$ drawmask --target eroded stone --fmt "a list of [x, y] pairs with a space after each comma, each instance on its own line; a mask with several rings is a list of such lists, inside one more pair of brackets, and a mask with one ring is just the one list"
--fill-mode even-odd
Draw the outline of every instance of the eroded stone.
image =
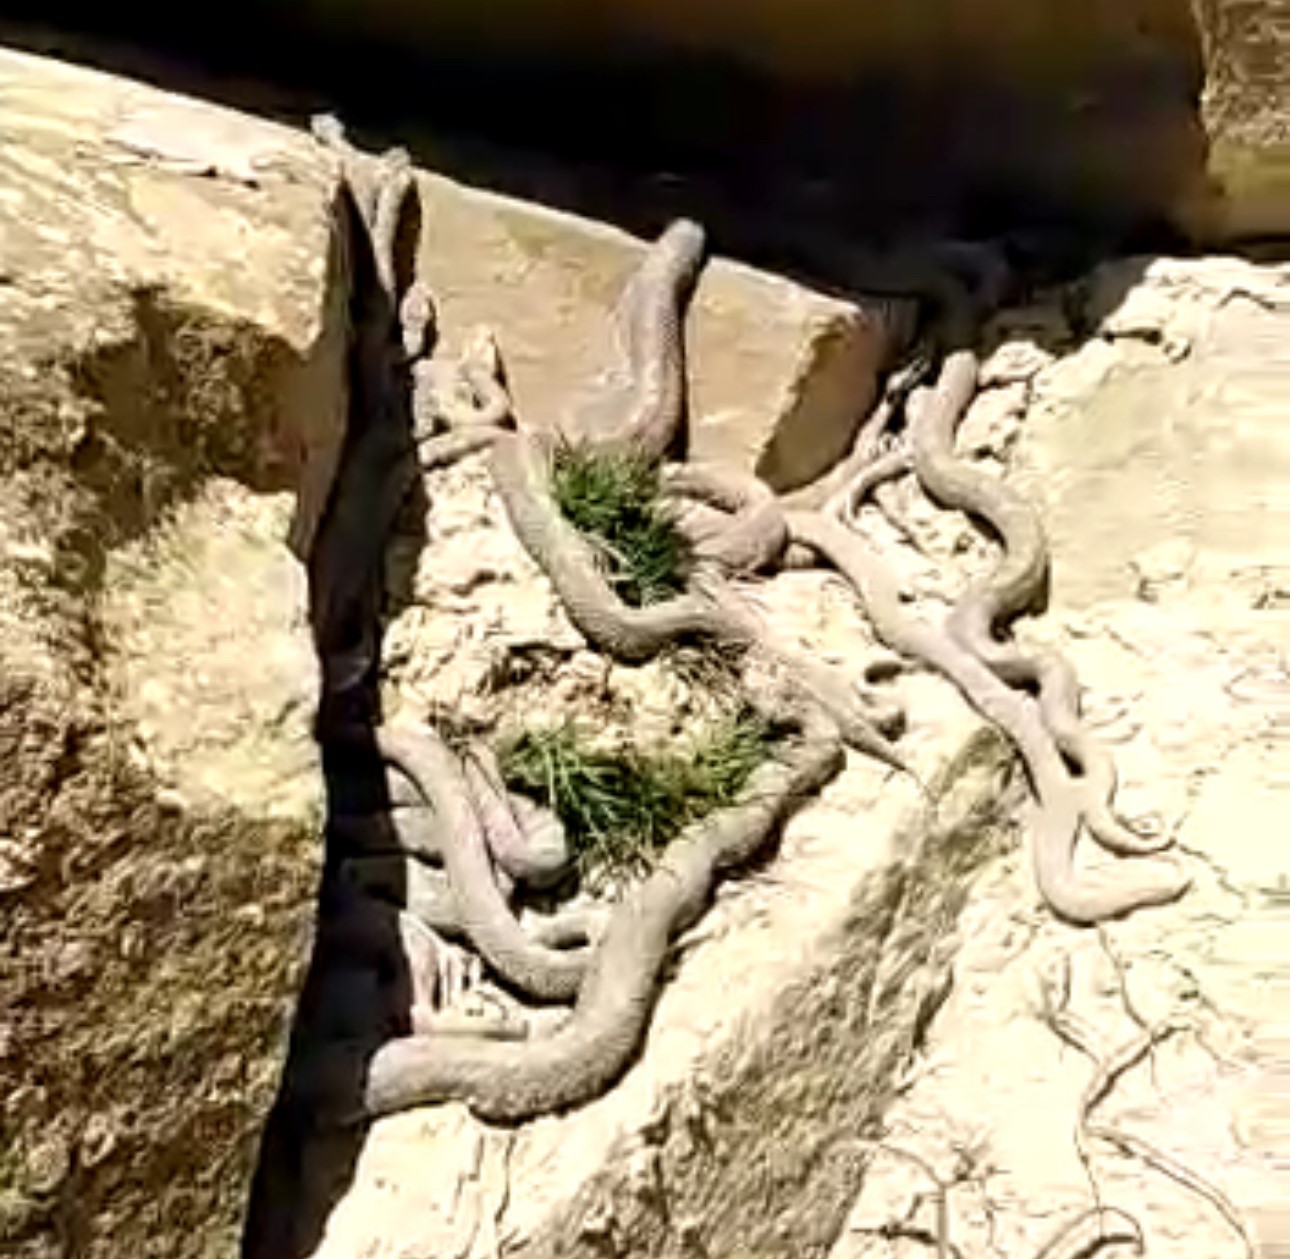
[[98, 74], [0, 51], [0, 275], [0, 411], [0, 744], [6, 769], [0, 799], [4, 875], [0, 1015], [2, 1249], [16, 1256], [209, 1256], [234, 1254], [260, 1129], [274, 1093], [309, 933], [321, 850], [315, 827], [320, 787], [308, 732], [315, 682], [300, 556], [309, 543], [343, 433], [343, 332], [329, 212], [335, 179], [309, 143], [285, 130]]

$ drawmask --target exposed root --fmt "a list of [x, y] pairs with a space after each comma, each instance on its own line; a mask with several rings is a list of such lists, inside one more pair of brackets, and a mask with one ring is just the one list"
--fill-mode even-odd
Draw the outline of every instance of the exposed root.
[[1092, 1112], [1108, 1097], [1118, 1080], [1144, 1060], [1158, 1045], [1191, 1025], [1181, 1018], [1171, 1018], [1144, 1030], [1107, 1055], [1098, 1050], [1096, 1031], [1067, 1009], [1068, 988], [1054, 999], [1050, 985], [1044, 992], [1043, 1020], [1059, 1038], [1089, 1058], [1096, 1068], [1083, 1093], [1076, 1118], [1075, 1133], [1076, 1147], [1100, 1204], [1100, 1199], [1088, 1148], [1090, 1139], [1098, 1139], [1140, 1160], [1210, 1204], [1236, 1234], [1248, 1259], [1253, 1259], [1254, 1247], [1239, 1210], [1216, 1185], [1142, 1138], [1113, 1126], [1092, 1124]]
[[1140, 1224], [1132, 1215], [1117, 1208], [1098, 1206], [1085, 1211], [1066, 1224], [1036, 1252], [1034, 1259], [1091, 1259], [1106, 1247], [1114, 1245], [1132, 1245], [1137, 1254], [1145, 1254], [1145, 1241]]

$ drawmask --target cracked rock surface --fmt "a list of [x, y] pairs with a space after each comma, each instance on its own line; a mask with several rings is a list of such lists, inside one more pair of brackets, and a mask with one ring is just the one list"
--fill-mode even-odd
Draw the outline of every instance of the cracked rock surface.
[[[1233, 260], [1121, 259], [997, 318], [962, 447], [1036, 496], [1053, 537], [1052, 609], [1019, 633], [1059, 643], [1079, 667], [1087, 711], [1119, 760], [1125, 813], [1176, 835], [1197, 875], [1185, 900], [1091, 933], [1060, 927], [1038, 906], [1026, 857], [1024, 794], [1009, 756], [941, 680], [916, 672], [887, 682], [908, 704], [911, 759], [945, 794], [932, 818], [913, 785], [859, 758], [789, 825], [773, 860], [725, 887], [709, 915], [681, 943], [641, 1060], [611, 1094], [575, 1113], [500, 1131], [449, 1105], [375, 1124], [341, 1185], [325, 1185], [326, 1143], [307, 1148], [287, 1213], [312, 1220], [295, 1252], [340, 1259], [434, 1256], [906, 1256], [935, 1253], [1027, 1259], [1099, 1202], [1130, 1216], [1154, 1256], [1284, 1255], [1286, 1090], [1284, 820], [1289, 814], [1290, 451], [1284, 431], [1290, 274]], [[0, 1063], [5, 1138], [0, 1156], [0, 1242], [14, 1255], [230, 1255], [306, 944], [319, 858], [317, 775], [307, 728], [315, 690], [298, 563], [337, 449], [343, 402], [326, 210], [331, 176], [304, 139], [108, 80], [4, 55], [1, 293], [0, 734], [7, 770], [0, 792]], [[695, 695], [657, 670], [607, 669], [590, 657], [510, 532], [478, 459], [432, 474], [405, 514], [383, 677], [390, 710], [503, 722], [520, 704], [621, 713], [662, 739], [689, 727]], [[520, 409], [550, 411], [579, 377], [584, 342], [637, 245], [617, 235], [429, 178], [421, 266], [441, 302], [447, 342], [484, 317], [514, 356]], [[744, 268], [724, 266], [697, 306], [694, 421], [697, 447], [754, 467], [812, 397], [833, 441], [850, 421], [838, 402], [875, 368], [821, 349], [821, 319], [853, 327], [852, 308]], [[948, 599], [992, 558], [979, 533], [899, 484], [890, 499], [916, 549], [878, 518], [863, 522], [919, 600]], [[851, 597], [824, 573], [788, 572], [753, 593], [777, 635], [860, 672], [876, 649]]]
[[[1055, 573], [1051, 611], [1020, 632], [1069, 651], [1086, 690], [1085, 709], [1121, 764], [1121, 806], [1140, 826], [1173, 832], [1196, 870], [1196, 887], [1181, 903], [1090, 932], [1060, 926], [1037, 903], [1023, 851], [1025, 812], [1003, 766], [975, 764], [935, 828], [919, 815], [915, 792], [859, 760], [788, 826], [779, 856], [753, 878], [733, 882], [682, 950], [679, 969], [664, 991], [643, 1059], [612, 1094], [574, 1114], [499, 1132], [449, 1106], [384, 1120], [370, 1132], [348, 1191], [331, 1214], [316, 1255], [828, 1255], [831, 1259], [932, 1254], [941, 1230], [957, 1255], [1034, 1255], [1059, 1234], [1070, 1251], [1097, 1238], [1084, 1216], [1100, 1201], [1157, 1255], [1280, 1255], [1285, 1195], [1272, 1137], [1284, 1123], [1284, 1054], [1272, 1004], [1283, 985], [1285, 862], [1275, 840], [1290, 786], [1283, 769], [1290, 688], [1285, 652], [1290, 574], [1290, 455], [1277, 420], [1290, 383], [1284, 340], [1290, 274], [1233, 260], [1145, 258], [1109, 262], [1079, 282], [999, 315], [987, 334], [984, 388], [963, 427], [963, 448], [1035, 494], [1053, 536]], [[427, 534], [411, 604], [393, 621], [388, 696], [419, 711], [475, 705], [487, 721], [507, 707], [486, 682], [497, 661], [542, 637], [559, 658], [545, 702], [585, 708], [590, 687], [615, 684], [578, 665], [579, 643], [495, 510], [483, 470], [465, 464], [428, 480]], [[920, 548], [915, 552], [878, 518], [866, 523], [919, 598], [947, 600], [992, 558], [977, 532], [901, 485], [893, 504]], [[785, 573], [756, 595], [775, 630], [837, 660], [866, 660], [874, 649], [849, 597], [823, 574]], [[925, 775], [973, 744], [974, 719], [941, 681], [915, 673], [895, 681], [911, 712], [910, 744]], [[966, 814], [977, 843], [946, 883], [944, 838]], [[1085, 1052], [1058, 1033], [1082, 1029]]]
[[132, 85], [0, 51], [0, 702], [0, 1252], [17, 1257], [234, 1254], [263, 1116], [273, 1096], [309, 938], [320, 853], [314, 827], [320, 791], [309, 728], [315, 681], [302, 571], [287, 542], [308, 532], [308, 485], [338, 437], [341, 358], [329, 281], [328, 171], [292, 133]]

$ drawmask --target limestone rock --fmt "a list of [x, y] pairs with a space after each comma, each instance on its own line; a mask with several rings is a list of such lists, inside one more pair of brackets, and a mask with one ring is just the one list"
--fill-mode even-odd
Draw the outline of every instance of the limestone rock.
[[[18, 1256], [52, 1255], [70, 1231], [84, 1254], [231, 1254], [304, 956], [320, 850], [316, 830], [320, 787], [309, 730], [315, 683], [301, 569], [338, 459], [344, 419], [344, 306], [330, 226], [335, 167], [304, 136], [126, 82], [6, 52], [0, 56], [0, 166], [3, 377], [0, 651], [5, 664], [1, 732], [10, 770], [1, 802], [0, 893], [8, 900], [1, 979], [6, 1147], [0, 1181], [0, 1235]], [[494, 198], [427, 175], [421, 270], [434, 288], [448, 347], [473, 313], [494, 316], [522, 408], [541, 419], [602, 361], [584, 348], [607, 331], [606, 310], [644, 244], [597, 226]], [[808, 436], [820, 462], [842, 451], [891, 344], [886, 324], [786, 281], [717, 261], [706, 277], [695, 320], [696, 413], [724, 421], [696, 424], [696, 451], [753, 466], [777, 438], [794, 435], [795, 475], [810, 475]], [[452, 618], [471, 629], [470, 607]]]
[[309, 933], [321, 848], [316, 828], [319, 786], [308, 725], [316, 686], [299, 553], [307, 547], [343, 430], [343, 325], [331, 247], [332, 172], [302, 136], [137, 85], [0, 51], [0, 752], [5, 766], [0, 792], [0, 1250], [16, 1256], [225, 1256], [234, 1254], [260, 1127], [274, 1093]]
[[1201, 112], [1209, 143], [1208, 169], [1218, 192], [1206, 226], [1214, 239], [1284, 236], [1290, 223], [1290, 10], [1284, 0], [1196, 0], [1193, 9], [1201, 34], [1206, 70]]
[[[682, 941], [641, 1058], [613, 1092], [579, 1111], [499, 1132], [447, 1106], [386, 1119], [329, 1165], [324, 1141], [301, 1150], [299, 1194], [274, 1203], [301, 1254], [350, 1255], [881, 1255], [936, 1228], [931, 1187], [891, 1150], [908, 1145], [947, 1183], [955, 1249], [1034, 1254], [1053, 1226], [1091, 1203], [1070, 1130], [1095, 1067], [1054, 1044], [1033, 989], [1067, 959], [1074, 1003], [1114, 1048], [1158, 1020], [1185, 1016], [1194, 1035], [1156, 1047], [1160, 1072], [1129, 1071], [1098, 1104], [1219, 1184], [1269, 1254], [1282, 1217], [1270, 1115], [1249, 1100], [1276, 1095], [1281, 1043], [1264, 1025], [1283, 950], [1285, 865], [1271, 836], [1285, 810], [1286, 613], [1284, 273], [1239, 265], [1137, 260], [1084, 285], [1086, 344], [1061, 315], [1024, 319], [1025, 339], [999, 350], [971, 448], [1000, 460], [1042, 502], [1056, 552], [1054, 615], [1021, 633], [1062, 638], [1090, 690], [1089, 717], [1121, 756], [1123, 808], [1177, 829], [1198, 868], [1197, 889], [1180, 905], [1080, 934], [1039, 913], [1002, 799], [1008, 761], [940, 680], [917, 673], [896, 680], [912, 714], [908, 748], [923, 777], [966, 740], [930, 843], [916, 788], [858, 760], [788, 826], [777, 861], [723, 891], [710, 915]], [[315, 874], [303, 715], [309, 708], [298, 574], [281, 543], [296, 492], [295, 544], [305, 548], [337, 447], [340, 365], [324, 216], [328, 174], [308, 145], [180, 103], [174, 120], [154, 94], [6, 57], [4, 181], [4, 274], [0, 567], [0, 887], [5, 909], [0, 1046], [5, 1079], [0, 1238], [18, 1256], [231, 1253], [256, 1123], [272, 1086]], [[525, 417], [540, 423], [601, 360], [606, 311], [639, 245], [618, 234], [425, 176], [420, 269], [437, 295], [447, 350], [478, 321], [496, 327]], [[718, 261], [701, 288], [695, 322], [696, 449], [764, 469], [805, 397], [850, 398], [861, 352], [835, 377], [829, 330], [865, 322], [845, 305]], [[432, 650], [473, 676], [508, 635], [531, 646], [558, 634], [542, 584], [494, 534], [505, 528], [474, 469], [429, 485], [426, 564], [414, 576], [390, 690], [414, 690]], [[1126, 1158], [1093, 1167], [1109, 1201], [1132, 1202], [1164, 1259], [1235, 1250], [1235, 1228], [1213, 1204]], [[859, 665], [874, 647], [851, 598], [819, 573], [794, 572], [757, 594], [771, 628], [825, 659]], [[458, 548], [441, 574], [428, 571], [447, 538]], [[272, 150], [292, 176], [251, 160]]]
[[[880, 376], [912, 331], [913, 303], [899, 300], [848, 302], [720, 257], [719, 239], [698, 285], [687, 328], [690, 369], [690, 457], [715, 460], [756, 472], [777, 489], [792, 489], [815, 478], [846, 452], [857, 427], [875, 400]], [[519, 416], [534, 427], [548, 425], [595, 387], [595, 377], [616, 365], [609, 312], [647, 243], [606, 226], [422, 172], [418, 184], [424, 208], [417, 269], [434, 294], [444, 354], [458, 354], [474, 326], [491, 325], [497, 337]]]
[[[1274, 1106], [1282, 1052], [1266, 1007], [1284, 937], [1284, 863], [1272, 837], [1284, 808], [1287, 674], [1277, 645], [1285, 632], [1287, 471], [1277, 423], [1286, 380], [1280, 271], [1215, 260], [1134, 259], [1108, 266], [1042, 310], [1013, 311], [963, 444], [969, 456], [990, 455], [1039, 502], [1055, 546], [1054, 614], [1017, 628], [1025, 643], [1061, 641], [1089, 691], [1084, 712], [1120, 762], [1124, 813], [1177, 829], [1197, 867], [1197, 886], [1181, 903], [1088, 933], [1065, 927], [1036, 905], [1030, 865], [998, 829], [999, 781], [968, 756], [964, 795], [940, 820], [968, 820], [954, 842], [985, 838], [992, 858], [948, 877], [900, 821], [915, 791], [859, 759], [788, 825], [778, 857], [752, 877], [733, 881], [679, 949], [639, 1061], [605, 1098], [509, 1131], [474, 1122], [461, 1106], [434, 1107], [379, 1122], [344, 1164], [347, 1188], [314, 1208], [300, 1252], [326, 1259], [450, 1253], [467, 1256], [742, 1255], [874, 1259], [933, 1246], [938, 1227], [935, 1176], [949, 1186], [950, 1246], [963, 1253], [1032, 1255], [1094, 1202], [1070, 1132], [1096, 1066], [1064, 1047], [1043, 1021], [1039, 985], [1070, 963], [1073, 1012], [1092, 1020], [1108, 1053], [1169, 1017], [1195, 1028], [1158, 1046], [1156, 1079], [1145, 1061], [1116, 1082], [1095, 1117], [1153, 1145], [1225, 1194], [1262, 1254], [1274, 1255], [1280, 1218]], [[1093, 1170], [1109, 1204], [1133, 1210], [1161, 1254], [1176, 1259], [1240, 1249], [1235, 1228], [1213, 1204], [1151, 1165], [1094, 1144]], [[427, 571], [451, 543], [487, 556], [490, 570], [469, 596], [504, 618], [546, 589], [503, 544], [476, 472], [460, 467], [431, 484]], [[815, 658], [856, 666], [874, 649], [851, 596], [817, 572], [781, 573], [755, 596], [773, 633], [806, 645]], [[897, 682], [912, 718], [908, 746], [923, 774], [972, 730], [972, 717], [939, 679], [915, 672]], [[947, 544], [932, 553], [949, 598], [979, 571]], [[1193, 353], [1176, 361], [1154, 329], [1179, 327], [1193, 339]], [[326, 1161], [315, 1147], [304, 1157], [305, 1180], [326, 1184]], [[388, 680], [395, 695], [418, 682], [401, 665]], [[1080, 336], [1064, 313], [1087, 303]], [[445, 673], [462, 647], [444, 644]]]
[[[1196, 866], [1197, 884], [1176, 906], [1106, 927], [1100, 938], [1045, 922], [1020, 923], [1003, 886], [983, 886], [964, 916], [955, 988], [931, 1033], [926, 1073], [886, 1115], [887, 1134], [829, 1259], [878, 1259], [898, 1253], [891, 1234], [937, 1233], [935, 1174], [949, 1185], [949, 1242], [962, 1253], [1030, 1255], [1090, 1207], [1089, 1168], [1103, 1203], [1131, 1212], [1162, 1259], [1241, 1252], [1271, 1259], [1285, 1251], [1284, 1170], [1273, 1126], [1286, 1123], [1284, 1021], [1277, 998], [1285, 989], [1286, 861], [1276, 841], [1290, 807], [1290, 782], [1284, 770], [1290, 686], [1284, 655], [1290, 575], [1290, 451], [1280, 417], [1290, 389], [1284, 270], [1225, 259], [1154, 258], [1107, 263], [1087, 283], [1100, 337], [1042, 370], [1016, 446], [1010, 474], [1040, 507], [1054, 551], [1051, 615], [1017, 633], [1032, 642], [1057, 635], [1088, 691], [1087, 714], [1120, 765], [1119, 808], [1171, 832]], [[1089, 1123], [1124, 1134], [1122, 1148], [1095, 1139], [1088, 1169], [1078, 1159], [1070, 1128], [1098, 1068], [1063, 1046], [1044, 1019], [1039, 994], [1049, 978], [1068, 975], [1070, 1014], [1092, 1029], [1106, 1058], [1173, 1018], [1187, 1030], [1152, 1051], [1158, 1074], [1143, 1061], [1099, 1098]], [[1093, 348], [1112, 365], [1095, 373], [1061, 370]], [[1170, 330], [1185, 329], [1193, 348], [1181, 361], [1167, 353]]]

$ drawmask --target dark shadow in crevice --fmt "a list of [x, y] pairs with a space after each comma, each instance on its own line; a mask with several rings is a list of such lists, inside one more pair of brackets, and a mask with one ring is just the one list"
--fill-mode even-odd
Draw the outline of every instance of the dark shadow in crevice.
[[382, 37], [359, 8], [328, 28], [322, 14], [263, 7], [201, 28], [114, 5], [110, 18], [79, 15], [56, 32], [10, 28], [25, 45], [120, 69], [171, 89], [181, 87], [300, 126], [313, 111], [335, 111], [365, 147], [405, 144], [426, 167], [473, 184], [606, 220], [649, 238], [679, 213], [703, 220], [718, 252], [848, 290], [871, 283], [855, 269], [854, 249], [908, 252], [939, 238], [1019, 237], [1052, 256], [1188, 248], [1167, 218], [1205, 188], [1208, 140], [1199, 113], [1205, 69], [1196, 17], [1184, 0], [1176, 0], [1141, 39], [1086, 65], [1078, 59], [1034, 88], [972, 56], [927, 47], [909, 50], [910, 63], [881, 59], [830, 80], [795, 81], [752, 68], [734, 56], [665, 47], [615, 32], [594, 50], [508, 51], [500, 37], [485, 47], [416, 35], [409, 15], [405, 38]]
[[[328, 821], [314, 950], [298, 1007], [278, 1100], [267, 1122], [243, 1237], [243, 1254], [250, 1259], [288, 1259], [314, 1252], [334, 1205], [349, 1186], [366, 1136], [365, 1125], [321, 1128], [312, 1089], [302, 1082], [329, 1047], [343, 1041], [347, 1070], [337, 1074], [352, 1095], [327, 1097], [329, 1111], [359, 1114], [366, 1064], [382, 1043], [410, 1032], [414, 981], [399, 934], [399, 910], [407, 888], [387, 887], [388, 901], [357, 900], [338, 880], [339, 865], [354, 852], [346, 849], [333, 819], [364, 814], [385, 833], [368, 836], [364, 850], [397, 850], [385, 769], [377, 744], [382, 621], [390, 599], [407, 601], [409, 589], [387, 587], [386, 552], [392, 527], [409, 495], [419, 487], [411, 435], [410, 376], [400, 351], [398, 316], [378, 284], [370, 241], [349, 191], [343, 188], [337, 210], [346, 237], [351, 280], [348, 425], [338, 473], [309, 558], [310, 612], [322, 681], [316, 728], [321, 747]], [[424, 545], [423, 497], [405, 517], [423, 531], [414, 541]], [[405, 285], [411, 269], [405, 252], [396, 258], [396, 272]], [[415, 235], [400, 231], [405, 246]]]

